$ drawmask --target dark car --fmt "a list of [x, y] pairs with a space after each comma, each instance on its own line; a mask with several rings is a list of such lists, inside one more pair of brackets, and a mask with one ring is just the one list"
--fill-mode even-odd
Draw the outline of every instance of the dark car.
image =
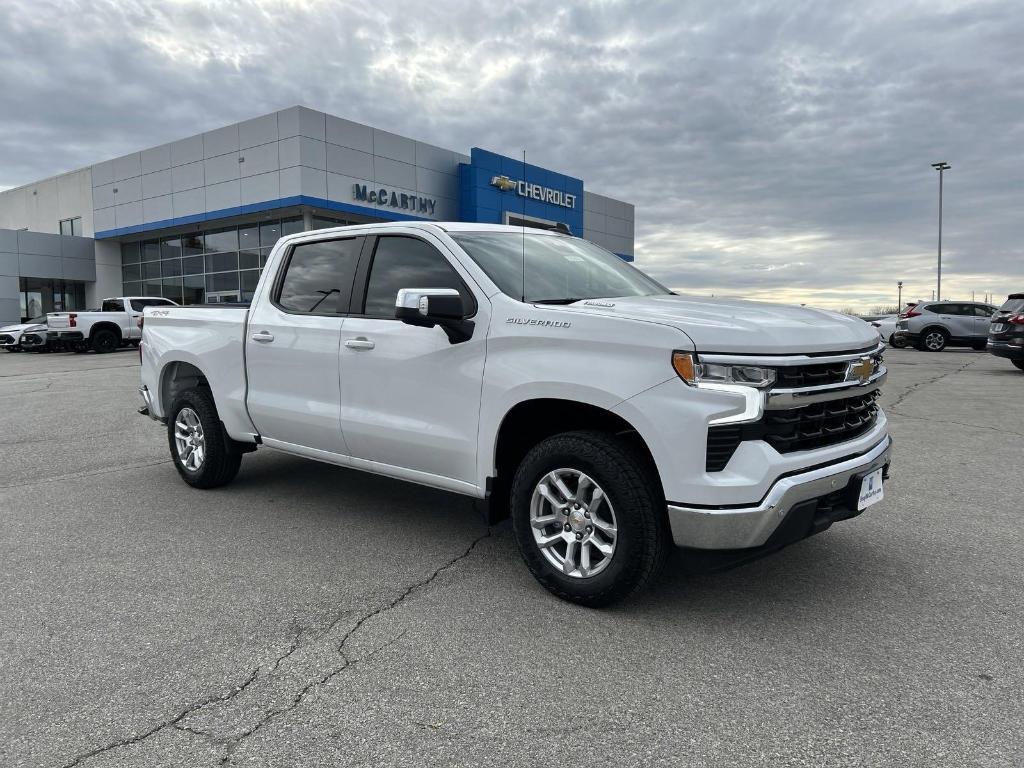
[[1009, 359], [1019, 369], [1024, 371], [1024, 293], [1010, 294], [1004, 304], [997, 309], [991, 319], [987, 344], [987, 350], [996, 356]]

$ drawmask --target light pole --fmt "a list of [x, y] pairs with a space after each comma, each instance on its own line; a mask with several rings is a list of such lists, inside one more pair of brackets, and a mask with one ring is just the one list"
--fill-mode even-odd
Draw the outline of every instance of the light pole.
[[950, 169], [952, 167], [945, 161], [931, 164], [933, 168], [939, 172], [939, 199], [938, 236], [937, 281], [936, 300], [941, 302], [941, 276], [942, 270], [941, 266], [942, 244], [942, 219], [943, 197], [943, 172]]
[[897, 311], [898, 313], [902, 312], [902, 293], [903, 281], [898, 281], [898, 294]]

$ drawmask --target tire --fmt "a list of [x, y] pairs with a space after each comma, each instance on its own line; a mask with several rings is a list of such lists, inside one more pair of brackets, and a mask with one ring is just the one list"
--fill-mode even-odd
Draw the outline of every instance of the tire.
[[889, 345], [894, 348], [904, 348], [907, 346], [907, 342], [897, 338], [895, 333], [890, 335], [888, 342]]
[[929, 328], [922, 332], [918, 347], [921, 351], [938, 352], [942, 351], [947, 345], [949, 337], [947, 332], [940, 328]]
[[[671, 541], [664, 500], [654, 470], [625, 441], [603, 432], [579, 431], [550, 436], [531, 449], [515, 471], [510, 494], [511, 515], [518, 546], [528, 568], [541, 585], [560, 598], [590, 607], [606, 606], [645, 588], [660, 572], [667, 557]], [[541, 495], [538, 486], [543, 483], [550, 497], [561, 502], [566, 500], [552, 477], [557, 472], [574, 499], [582, 483], [580, 472], [606, 497], [596, 502], [592, 485], [586, 484], [582, 509], [568, 505], [561, 512]], [[533, 518], [552, 518], [551, 525], [541, 528], [532, 525]], [[590, 574], [583, 575], [584, 548], [589, 550]], [[558, 542], [542, 549], [536, 536]], [[571, 545], [575, 554], [566, 573], [565, 561]], [[597, 545], [607, 546], [612, 543], [610, 555], [602, 555]], [[613, 536], [603, 533], [610, 521], [614, 527]], [[562, 559], [561, 568], [549, 559]]]
[[102, 329], [95, 332], [92, 336], [90, 344], [92, 350], [98, 354], [113, 352], [117, 350], [120, 345], [120, 340], [117, 334], [110, 330]]
[[[223, 486], [232, 481], [239, 471], [242, 455], [238, 445], [226, 434], [208, 390], [196, 388], [182, 393], [171, 406], [167, 423], [169, 447], [172, 459], [178, 472], [186, 483], [196, 488], [207, 489]], [[187, 432], [179, 427], [184, 424], [190, 425], [193, 451], [179, 450], [176, 432], [183, 436]], [[202, 447], [202, 453], [197, 461], [194, 455], [197, 447]]]
[[1012, 363], [1015, 367], [1022, 371], [1024, 371], [1024, 360], [1013, 360]]

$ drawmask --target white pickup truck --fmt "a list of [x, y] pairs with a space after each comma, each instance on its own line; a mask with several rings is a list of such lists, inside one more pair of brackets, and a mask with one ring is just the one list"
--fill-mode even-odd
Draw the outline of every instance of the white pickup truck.
[[586, 241], [554, 232], [482, 224], [417, 222], [363, 225], [285, 236], [272, 251], [250, 307], [155, 307], [145, 310], [139, 411], [166, 424], [170, 454], [184, 482], [202, 488], [224, 485], [236, 477], [242, 455], [261, 446], [476, 497], [492, 521], [510, 513], [521, 554], [540, 583], [560, 597], [589, 605], [605, 605], [649, 583], [673, 545], [741, 561], [780, 548], [856, 515], [881, 498], [891, 456], [886, 418], [874, 402], [886, 374], [878, 334], [862, 320], [824, 311], [759, 303], [688, 298], [674, 294], [614, 255]]
[[146, 306], [177, 306], [176, 301], [155, 297], [117, 297], [104, 299], [100, 311], [60, 312], [48, 313], [46, 317], [49, 339], [51, 344], [78, 352], [85, 352], [90, 349], [98, 353], [112, 352], [129, 343], [136, 343], [142, 338], [138, 322]]

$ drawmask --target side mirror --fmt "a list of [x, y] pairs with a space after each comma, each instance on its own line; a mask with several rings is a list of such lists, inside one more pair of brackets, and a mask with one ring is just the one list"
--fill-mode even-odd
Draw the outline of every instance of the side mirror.
[[465, 309], [462, 298], [457, 290], [449, 288], [428, 288], [424, 289], [402, 289], [398, 291], [396, 299], [395, 317], [406, 324], [430, 328], [440, 325], [452, 344], [463, 342], [472, 337], [474, 325], [473, 321], [465, 319]]

